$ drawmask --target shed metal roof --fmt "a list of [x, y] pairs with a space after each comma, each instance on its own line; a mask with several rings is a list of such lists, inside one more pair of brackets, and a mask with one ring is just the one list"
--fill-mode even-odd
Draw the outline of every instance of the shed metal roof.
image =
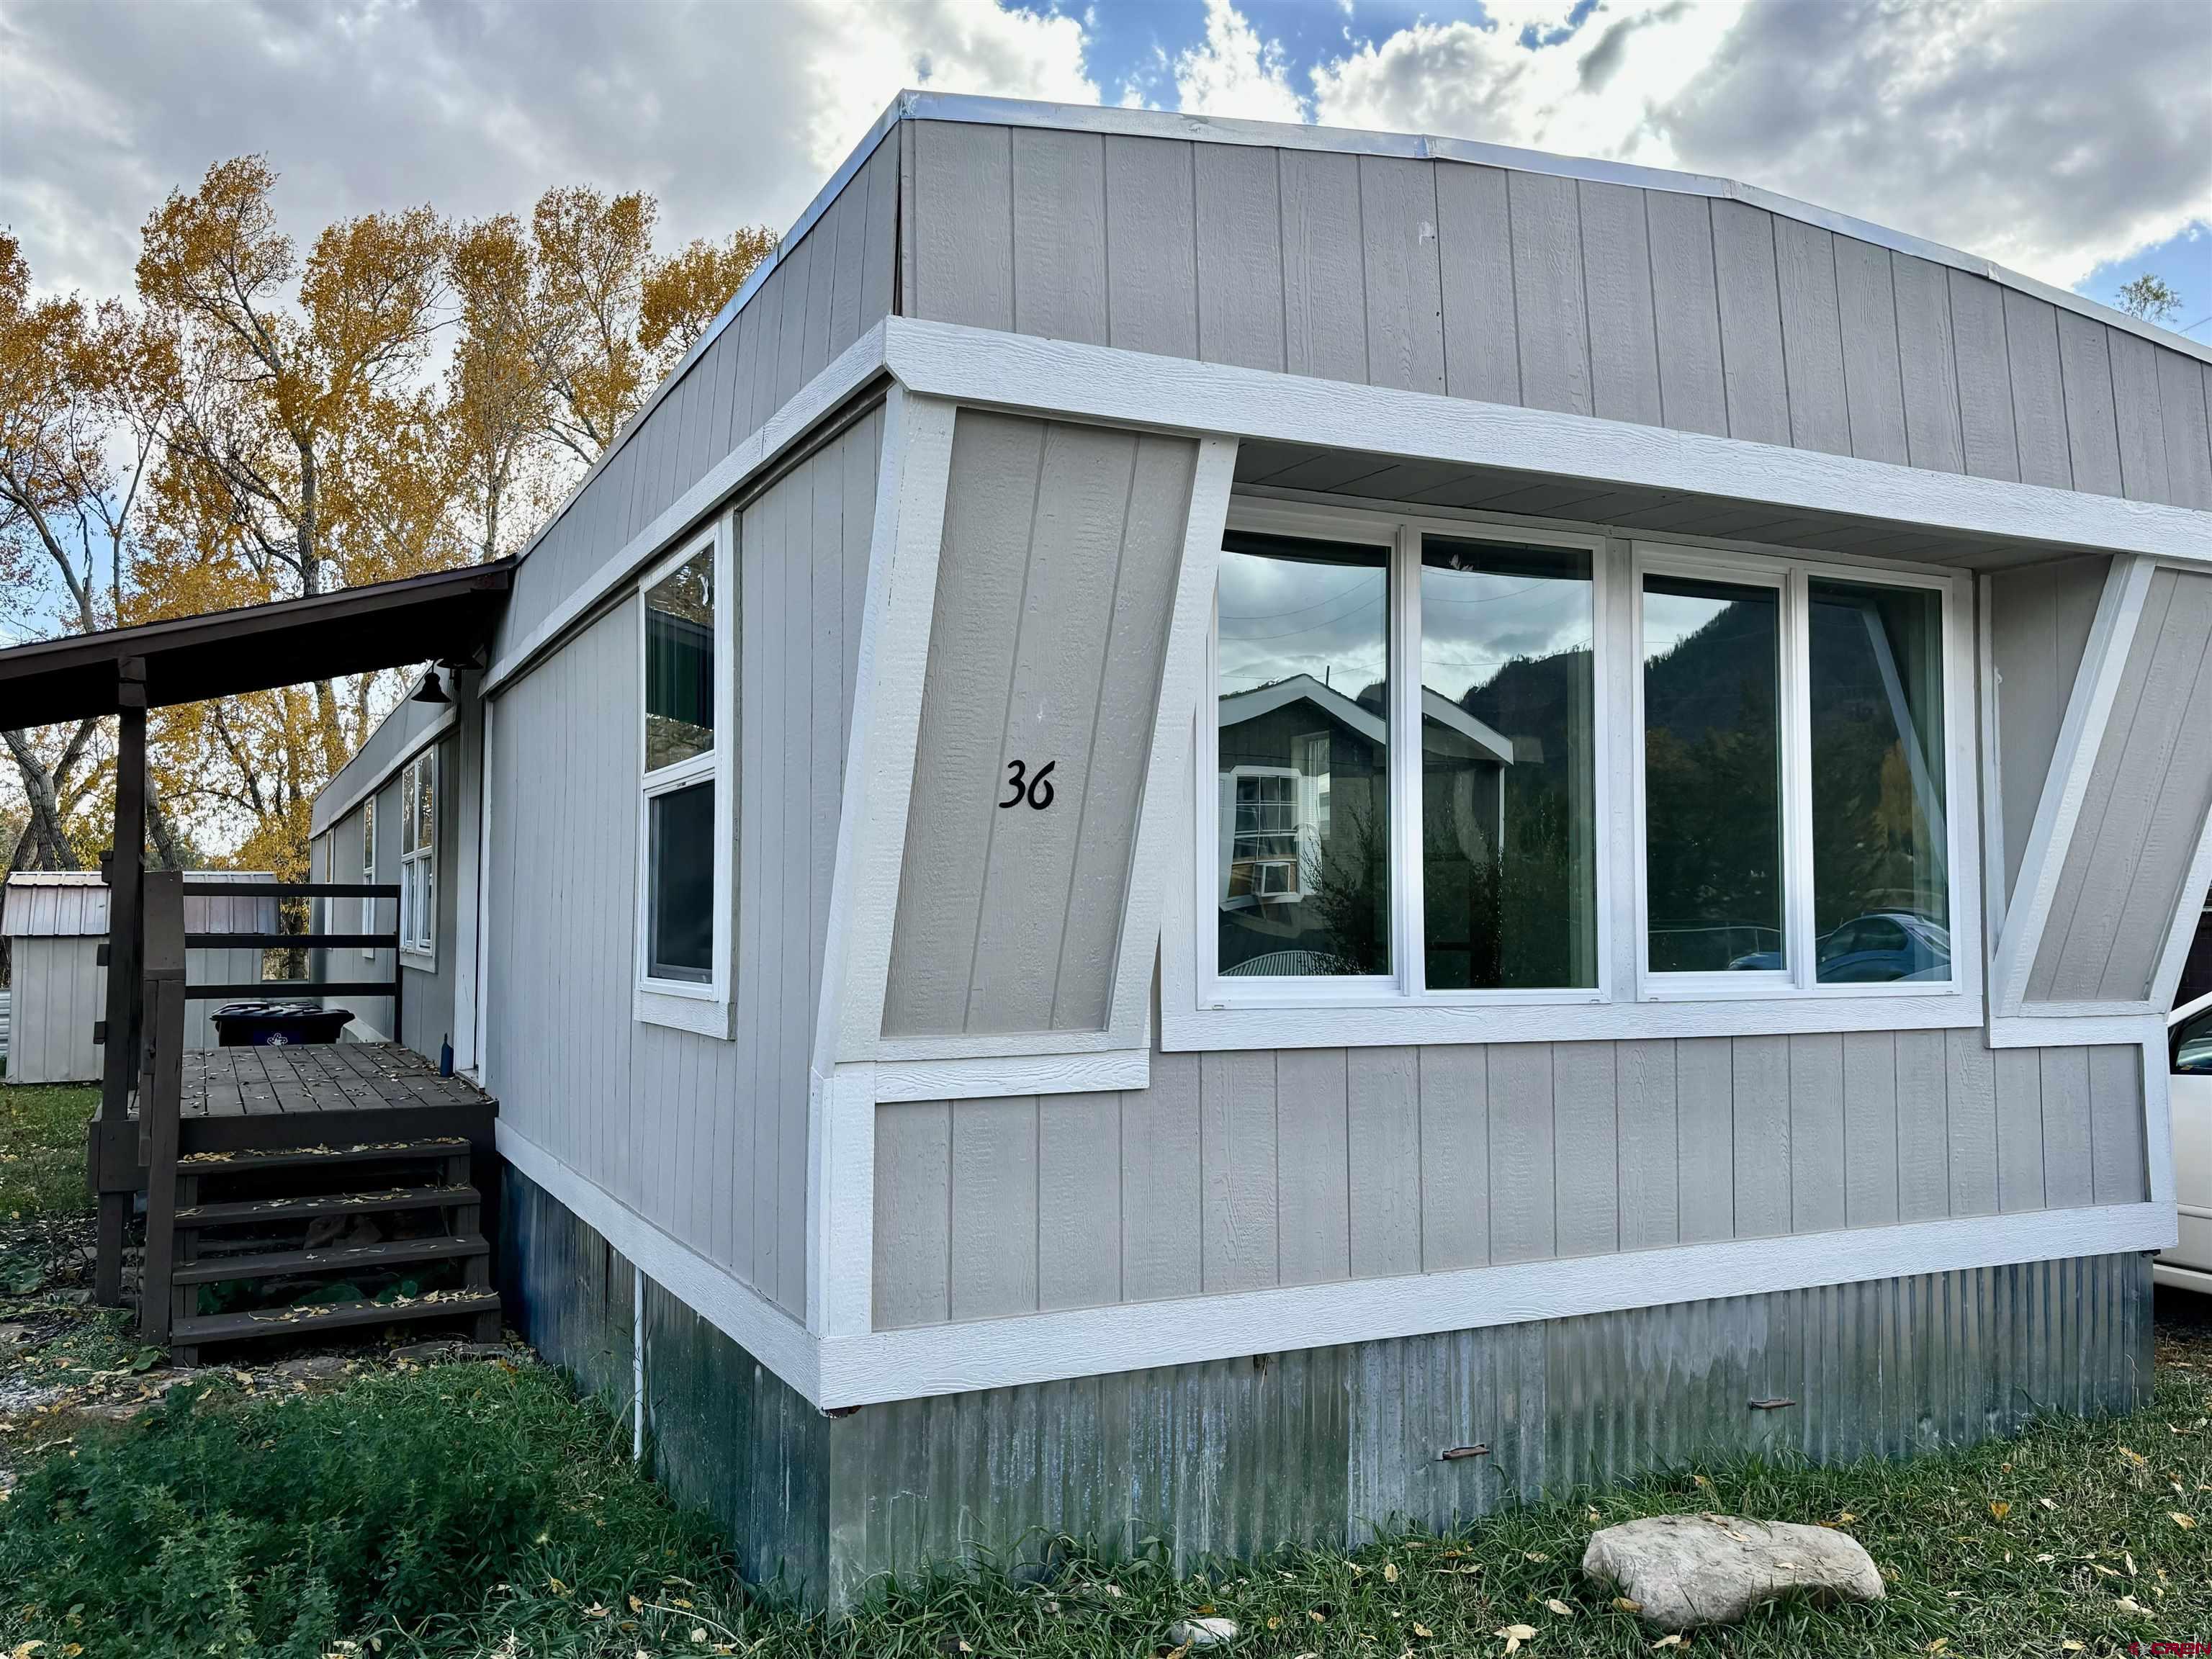
[[[109, 927], [109, 890], [98, 871], [42, 872], [13, 872], [6, 883], [4, 918], [0, 918], [0, 929], [11, 938], [103, 938]], [[278, 902], [273, 898], [190, 896], [184, 900], [185, 929], [189, 932], [275, 932], [278, 921]], [[275, 883], [273, 872], [194, 871], [191, 880], [250, 886]]]

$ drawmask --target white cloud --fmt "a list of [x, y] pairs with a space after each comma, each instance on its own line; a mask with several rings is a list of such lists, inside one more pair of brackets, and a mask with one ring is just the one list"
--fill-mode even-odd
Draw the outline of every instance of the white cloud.
[[1325, 124], [1431, 132], [1723, 174], [1973, 252], [2061, 284], [2212, 216], [2212, 11], [2197, 0], [2011, 6], [1991, 0], [1776, 0], [1753, 6], [1674, 0], [1611, 0], [1562, 39], [1563, 9], [1553, 0], [1489, 0], [1493, 25], [1418, 23], [1315, 68], [1316, 116]]
[[547, 5], [389, 5], [373, 0], [302, 8], [266, 0], [223, 6], [92, 7], [0, 1], [0, 220], [22, 239], [42, 289], [128, 289], [143, 219], [170, 188], [191, 185], [214, 161], [265, 150], [281, 173], [279, 211], [301, 240], [340, 216], [424, 201], [457, 216], [524, 210], [547, 185], [583, 180], [659, 195], [665, 243], [758, 222], [785, 228], [902, 86], [1093, 102], [1100, 94], [1084, 66], [1086, 38], [1079, 19], [954, 0], [855, 5], [838, 0], [788, 0], [781, 4]]
[[[1569, 7], [1547, 0], [1494, 0], [1491, 24], [1419, 22], [1315, 69], [1316, 116], [1325, 125], [1424, 131], [1575, 154], [1663, 163], [1673, 159], [1662, 135], [1651, 131], [1649, 117], [1655, 103], [1674, 96], [1709, 58], [1739, 15], [1735, 3], [1689, 5], [1680, 0], [1637, 0], [1601, 9], [1562, 39]], [[1526, 46], [1524, 37], [1549, 43]]]
[[127, 289], [143, 216], [219, 158], [264, 149], [283, 175], [279, 207], [301, 238], [336, 216], [425, 200], [464, 216], [523, 209], [548, 185], [581, 179], [659, 194], [668, 241], [759, 222], [785, 228], [902, 85], [1093, 103], [1108, 96], [1228, 116], [1423, 131], [1720, 173], [1968, 249], [2062, 283], [2212, 216], [2212, 9], [2201, 0], [2002, 5], [1996, 0], [1605, 0], [1571, 27], [1576, 0], [1484, 0], [1485, 22], [1425, 21], [1366, 39], [1358, 13], [1316, 61], [1297, 61], [1228, 0], [1182, 13], [1191, 33], [1103, 64], [1086, 12], [1012, 9], [976, 0], [781, 0], [774, 4], [673, 0], [654, 6], [340, 0], [311, 8], [269, 0], [187, 7], [0, 0], [0, 221], [23, 239], [41, 286]]
[[1178, 54], [1174, 60], [1174, 76], [1180, 110], [1222, 117], [1297, 123], [1306, 118], [1303, 101], [1290, 82], [1290, 64], [1279, 43], [1263, 40], [1231, 0], [1206, 0], [1205, 35], [1201, 41]]

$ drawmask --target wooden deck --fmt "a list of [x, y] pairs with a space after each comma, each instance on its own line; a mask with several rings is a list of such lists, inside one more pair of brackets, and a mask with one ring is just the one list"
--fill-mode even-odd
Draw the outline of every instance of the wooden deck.
[[431, 1062], [413, 1050], [396, 1044], [340, 1042], [227, 1048], [191, 1051], [184, 1054], [180, 1114], [185, 1120], [418, 1109], [489, 1109], [492, 1098], [464, 1077], [441, 1077]]
[[182, 1057], [179, 1118], [181, 1153], [322, 1146], [429, 1135], [463, 1135], [487, 1154], [492, 1147], [495, 1099], [464, 1077], [441, 1078], [433, 1064], [413, 1050], [393, 1043], [341, 1043], [227, 1048], [188, 1051]]

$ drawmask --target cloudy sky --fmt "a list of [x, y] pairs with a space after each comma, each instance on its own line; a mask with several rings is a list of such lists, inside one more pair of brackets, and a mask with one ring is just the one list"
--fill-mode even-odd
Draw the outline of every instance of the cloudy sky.
[[459, 0], [348, 0], [337, 4], [0, 3], [0, 220], [22, 239], [41, 288], [124, 289], [146, 211], [217, 158], [261, 149], [281, 171], [286, 220], [304, 236], [337, 215], [426, 201], [462, 216], [524, 208], [547, 185], [580, 179], [657, 191], [672, 240], [759, 221], [783, 228], [897, 89], [908, 86], [1445, 134], [1723, 173], [1953, 245], [2100, 297], [2144, 268], [2160, 272], [2187, 297], [2185, 326], [2212, 314], [2212, 4], [2197, 0], [1035, 0], [1027, 9], [978, 0], [727, 0], [723, 3], [464, 3]]

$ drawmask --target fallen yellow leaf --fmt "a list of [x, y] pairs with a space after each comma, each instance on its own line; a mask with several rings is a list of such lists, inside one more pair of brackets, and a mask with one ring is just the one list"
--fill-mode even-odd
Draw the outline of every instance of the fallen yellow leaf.
[[2008, 1502], [2002, 1500], [1991, 1500], [1989, 1504], [1989, 1508], [1994, 1518], [2001, 1521], [2008, 1516], [2011, 1507]]
[[1399, 1578], [1399, 1571], [1395, 1562], [1385, 1562], [1383, 1569], [1383, 1576], [1387, 1583], [1395, 1583]]
[[1949, 1638], [1946, 1637], [1939, 1637], [1929, 1643], [1926, 1650], [1932, 1654], [1943, 1652], [1949, 1645]]
[[1429, 1628], [1417, 1620], [1410, 1626], [1416, 1636], [1425, 1639], [1431, 1638], [1433, 1633]]
[[1631, 1613], [1641, 1612], [1643, 1603], [1626, 1597], [1615, 1597], [1613, 1604], [1617, 1609]]
[[1570, 1605], [1557, 1598], [1547, 1598], [1545, 1604], [1549, 1610], [1558, 1616], [1569, 1617], [1572, 1615], [1574, 1610]]
[[2170, 1517], [2176, 1525], [2186, 1529], [2193, 1528], [2197, 1523], [2193, 1516], [2179, 1512], [2169, 1512]]

